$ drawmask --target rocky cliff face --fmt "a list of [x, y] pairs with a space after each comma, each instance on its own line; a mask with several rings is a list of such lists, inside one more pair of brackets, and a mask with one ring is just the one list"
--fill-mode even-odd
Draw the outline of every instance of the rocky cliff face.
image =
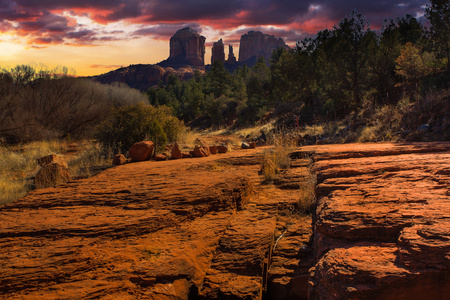
[[235, 64], [237, 62], [236, 58], [234, 54], [233, 47], [232, 45], [229, 45], [229, 52], [227, 62], [229, 64]]
[[241, 36], [239, 54], [239, 62], [241, 63], [246, 61], [255, 56], [258, 57], [263, 56], [267, 60], [269, 60], [274, 50], [281, 47], [284, 48], [289, 48], [284, 42], [281, 38], [277, 38], [272, 35], [264, 34], [258, 31], [251, 31]]
[[217, 61], [225, 62], [225, 59], [224, 44], [221, 38], [219, 41], [213, 43], [211, 60], [211, 64]]
[[186, 64], [194, 66], [203, 67], [204, 65], [205, 46], [205, 42], [206, 38], [200, 35], [194, 30], [188, 27], [186, 27], [177, 31], [174, 36], [170, 39], [170, 55], [169, 59], [177, 59], [184, 60]]

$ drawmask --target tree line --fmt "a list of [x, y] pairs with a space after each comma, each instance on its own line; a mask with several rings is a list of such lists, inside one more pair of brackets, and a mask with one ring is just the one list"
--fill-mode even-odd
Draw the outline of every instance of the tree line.
[[147, 91], [151, 105], [171, 107], [176, 116], [193, 126], [233, 126], [250, 125], [271, 113], [286, 111], [299, 114], [304, 121], [312, 121], [319, 116], [323, 118], [339, 118], [366, 105], [379, 105], [396, 102], [403, 98], [409, 98], [413, 102], [421, 93], [425, 93], [432, 89], [448, 88], [450, 66], [449, 59], [449, 2], [444, 0], [433, 0], [426, 10], [426, 16], [430, 23], [429, 30], [415, 18], [410, 15], [387, 20], [379, 32], [372, 30], [364, 16], [355, 10], [331, 29], [319, 31], [316, 36], [299, 41], [293, 50], [277, 49], [268, 63], [261, 57], [251, 69], [245, 65], [230, 74], [220, 62], [214, 62], [210, 71], [203, 75], [197, 72], [191, 80], [182, 82], [174, 76], [170, 77], [167, 84], [162, 84]]

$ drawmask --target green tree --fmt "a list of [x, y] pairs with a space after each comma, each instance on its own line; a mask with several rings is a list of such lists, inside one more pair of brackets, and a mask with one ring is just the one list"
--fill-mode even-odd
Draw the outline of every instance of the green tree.
[[417, 91], [418, 85], [417, 85], [420, 79], [430, 73], [432, 69], [431, 68], [433, 57], [429, 54], [423, 52], [421, 47], [408, 42], [403, 48], [400, 55], [396, 61], [396, 73], [403, 78], [406, 85], [412, 86], [416, 85], [416, 93]]
[[435, 44], [435, 48], [441, 57], [446, 59], [447, 66], [447, 70], [450, 70], [450, 2], [447, 0], [430, 0], [430, 4], [426, 8], [426, 13], [425, 15], [431, 24], [430, 32], [432, 37]]
[[360, 105], [363, 95], [364, 90], [370, 85], [370, 72], [369, 63], [374, 54], [376, 43], [376, 34], [370, 28], [364, 17], [359, 13], [354, 10], [349, 18], [345, 17], [333, 31], [336, 70], [339, 74], [340, 82], [339, 87], [343, 92], [347, 94], [350, 100], [349, 107], [355, 107]]
[[157, 151], [161, 151], [165, 146], [167, 142], [175, 142], [183, 128], [183, 124], [176, 118], [170, 114], [170, 109], [163, 107], [156, 108], [142, 103], [136, 105], [124, 106], [115, 109], [111, 117], [100, 125], [96, 134], [97, 139], [104, 145], [125, 153], [130, 148], [132, 144], [146, 139], [155, 142]]

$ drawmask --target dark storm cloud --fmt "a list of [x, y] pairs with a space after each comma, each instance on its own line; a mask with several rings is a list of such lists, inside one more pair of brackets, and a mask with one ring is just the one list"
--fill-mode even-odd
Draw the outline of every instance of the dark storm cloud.
[[65, 32], [70, 29], [69, 25], [69, 20], [65, 17], [53, 14], [49, 12], [44, 11], [41, 16], [37, 17], [34, 21], [25, 21], [21, 22], [18, 28], [22, 31], [31, 32], [35, 31], [52, 32]]
[[379, 1], [357, 1], [359, 0], [333, 1], [330, 0], [326, 1], [317, 1], [317, 3], [321, 5], [324, 13], [329, 19], [339, 21], [350, 14], [354, 9], [363, 14], [370, 23], [379, 28], [385, 19], [392, 18], [401, 17], [407, 14], [411, 14], [415, 18], [419, 12], [423, 13], [424, 11], [423, 6], [427, 5], [430, 1], [426, 0], [408, 0], [404, 1], [400, 0], [394, 1], [385, 0]]
[[[26, 33], [41, 42], [49, 41], [53, 43], [63, 42], [68, 38], [85, 42], [113, 38], [113, 36], [102, 36], [98, 33], [80, 31], [81, 25], [71, 21], [67, 15], [62, 15], [63, 10], [71, 15], [87, 16], [97, 22], [105, 24], [126, 19], [128, 23], [141, 24], [142, 28], [133, 33], [133, 37], [144, 36], [150, 36], [161, 39], [170, 37], [178, 29], [187, 24], [191, 24], [196, 31], [201, 31], [200, 24], [219, 30], [228, 31], [242, 26], [250, 28], [258, 28], [262, 26], [272, 25], [286, 28], [277, 35], [292, 40], [302, 37], [302, 31], [312, 33], [319, 28], [336, 24], [355, 9], [364, 15], [373, 27], [380, 27], [384, 19], [398, 17], [410, 14], [414, 17], [423, 13], [423, 6], [430, 2], [426, 0], [399, 0], [395, 1], [351, 0], [335, 1], [327, 0], [176, 0], [14, 0], [0, 0], [0, 30], [10, 29], [11, 22], [17, 22], [13, 25], [22, 35]], [[55, 32], [59, 32], [61, 39], [53, 36]], [[278, 29], [273, 28], [272, 33], [276, 34]], [[267, 32], [266, 26], [262, 31]]]
[[157, 39], [161, 39], [166, 40], [173, 36], [176, 31], [180, 29], [185, 27], [189, 27], [194, 30], [201, 34], [202, 28], [200, 24], [196, 23], [177, 23], [173, 24], [161, 24], [153, 26], [144, 26], [140, 29], [137, 30], [132, 33], [133, 36], [151, 36]]

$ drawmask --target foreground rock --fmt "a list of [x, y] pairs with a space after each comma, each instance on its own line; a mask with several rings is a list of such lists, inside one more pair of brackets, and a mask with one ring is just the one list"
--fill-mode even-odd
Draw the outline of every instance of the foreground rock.
[[154, 149], [154, 143], [150, 141], [142, 141], [132, 145], [129, 151], [129, 157], [133, 160], [131, 161], [138, 162], [148, 160], [152, 157]]
[[192, 287], [200, 284], [220, 238], [237, 209], [243, 209], [251, 194], [251, 184], [247, 179], [230, 174], [224, 174], [218, 178], [211, 176], [208, 171], [188, 168], [175, 161], [129, 164], [110, 169], [92, 178], [68, 184], [63, 189], [47, 189], [37, 190], [17, 202], [0, 207], [0, 218], [1, 222], [0, 245], [2, 249], [0, 271], [0, 298], [15, 298], [36, 299], [44, 297], [51, 298], [97, 298], [105, 296], [125, 299], [148, 298], [169, 299], [172, 295], [184, 299]]
[[[259, 187], [261, 180], [257, 173], [263, 152], [248, 150], [242, 153], [232, 153], [189, 160], [147, 161], [111, 168], [96, 176], [67, 184], [61, 187], [38, 190], [11, 204], [0, 206], [0, 299], [185, 299], [198, 297], [222, 299], [224, 295], [237, 298], [260, 299], [268, 285], [268, 269], [274, 241], [286, 227], [286, 220], [280, 214], [287, 207], [294, 207], [298, 199], [297, 191], [279, 189], [273, 186]], [[292, 243], [290, 253], [298, 253], [300, 246]], [[283, 252], [277, 252], [277, 257], [282, 260]]]
[[446, 299], [450, 293], [450, 177], [450, 143], [430, 143], [424, 144], [397, 145], [393, 144], [343, 145], [304, 147], [303, 150], [315, 152], [318, 183], [317, 190], [318, 203], [314, 228], [314, 250], [316, 265], [311, 274], [310, 299], [324, 299], [333, 295], [333, 299]]
[[35, 187], [38, 189], [49, 187], [54, 187], [66, 183], [71, 180], [71, 175], [70, 177], [68, 166], [64, 159], [59, 156], [54, 155], [50, 155], [41, 158], [37, 160], [37, 161], [40, 166], [40, 168], [35, 177], [34, 180]]

